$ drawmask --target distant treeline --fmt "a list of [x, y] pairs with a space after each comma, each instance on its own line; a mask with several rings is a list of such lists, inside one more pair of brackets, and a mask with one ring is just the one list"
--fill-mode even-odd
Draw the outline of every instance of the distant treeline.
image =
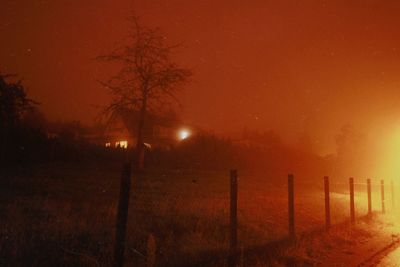
[[[182, 169], [205, 170], [227, 170], [231, 168], [237, 168], [242, 170], [269, 171], [323, 172], [330, 164], [329, 160], [304, 149], [291, 147], [283, 143], [277, 134], [272, 131], [260, 134], [254, 133], [236, 140], [224, 138], [203, 132], [176, 143], [168, 147], [159, 147], [155, 146], [145, 151], [145, 161], [147, 169]], [[127, 153], [131, 152], [121, 148], [107, 148], [102, 145], [90, 143], [85, 137], [86, 128], [77, 122], [49, 123], [40, 112], [33, 110], [28, 112], [12, 127], [8, 129], [7, 145], [1, 149], [6, 156], [1, 163], [7, 166], [19, 165], [24, 166], [39, 163], [62, 161], [76, 162], [95, 161], [124, 161]]]
[[[82, 133], [86, 129], [77, 122], [64, 122], [52, 123], [48, 122], [38, 108], [39, 104], [33, 100], [29, 99], [21, 82], [9, 82], [8, 80], [14, 78], [0, 73], [0, 165], [1, 169], [11, 169], [20, 166], [24, 166], [37, 163], [51, 161], [76, 161], [96, 159], [104, 159], [109, 160], [122, 158], [123, 152], [118, 150], [111, 154], [103, 148], [89, 143], [84, 139]], [[55, 130], [58, 134], [53, 134]]]
[[167, 168], [209, 170], [228, 170], [232, 168], [237, 168], [241, 170], [260, 171], [289, 172], [288, 171], [307, 173], [322, 173], [330, 166], [330, 159], [321, 157], [308, 151], [303, 151], [302, 149], [290, 147], [282, 143], [278, 135], [268, 131], [267, 133], [259, 134], [265, 138], [258, 139], [254, 136], [250, 136], [246, 139], [242, 139], [239, 141], [223, 138], [208, 134], [203, 134], [191, 137], [179, 143], [174, 147], [170, 149], [156, 149], [147, 152], [146, 162], [148, 167], [153, 168]]
[[[299, 146], [290, 146], [282, 142], [280, 136], [272, 131], [260, 132], [244, 132], [242, 136], [237, 139], [222, 138], [206, 132], [199, 132], [182, 141], [174, 143], [169, 146], [158, 146], [154, 144], [153, 148], [145, 151], [145, 159], [146, 167], [150, 169], [158, 169], [162, 168], [204, 170], [226, 170], [232, 168], [237, 168], [243, 170], [305, 173], [309, 175], [333, 174], [339, 176], [363, 174], [366, 165], [372, 164], [365, 156], [368, 142], [364, 136], [356, 131], [350, 125], [342, 128], [337, 137], [337, 153], [326, 157], [322, 157], [313, 152], [311, 140], [306, 136], [302, 136]], [[107, 148], [102, 144], [92, 144], [86, 137], [102, 130], [84, 126], [77, 122], [49, 122], [39, 110], [36, 102], [28, 98], [23, 87], [20, 82], [7, 82], [6, 76], [0, 74], [0, 165], [3, 169], [7, 167], [22, 166], [39, 163], [59, 161], [70, 161], [75, 162], [94, 161], [123, 162], [126, 158], [126, 153], [133, 153], [121, 148]]]
[[45, 128], [41, 128], [33, 125], [27, 121], [23, 120], [14, 127], [8, 129], [7, 145], [1, 148], [5, 156], [2, 162], [6, 166], [12, 166], [16, 165], [23, 166], [39, 163], [57, 161], [70, 161], [119, 160], [124, 158], [125, 151], [121, 149], [114, 149], [111, 151], [105, 147], [90, 143], [81, 136], [77, 135], [73, 127], [74, 123], [64, 123], [63, 127], [57, 135], [49, 134]]

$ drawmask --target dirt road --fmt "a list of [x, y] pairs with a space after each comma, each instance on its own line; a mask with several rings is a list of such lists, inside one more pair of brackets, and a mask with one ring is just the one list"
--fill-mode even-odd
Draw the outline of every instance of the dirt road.
[[377, 265], [375, 266], [382, 267], [396, 267], [400, 266], [400, 247], [396, 246], [398, 247], [392, 251], [379, 261]]

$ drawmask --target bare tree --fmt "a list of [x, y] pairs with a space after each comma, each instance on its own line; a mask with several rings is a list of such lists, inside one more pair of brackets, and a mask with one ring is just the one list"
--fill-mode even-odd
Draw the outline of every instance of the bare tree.
[[0, 72], [0, 164], [5, 161], [6, 153], [8, 148], [9, 138], [12, 133], [15, 129], [20, 123], [24, 114], [28, 111], [32, 111], [34, 109], [34, 105], [37, 105], [38, 103], [28, 98], [21, 80], [17, 82], [7, 82], [7, 78], [11, 77], [15, 77], [17, 75], [5, 75]]
[[[112, 96], [112, 101], [104, 111], [112, 121], [118, 118], [122, 119], [133, 137], [136, 137], [136, 156], [134, 160], [135, 167], [139, 169], [143, 169], [143, 159], [142, 155], [144, 150], [143, 141], [143, 130], [146, 120], [146, 114], [150, 112], [154, 113], [163, 111], [170, 108], [172, 103], [177, 103], [176, 93], [188, 79], [193, 74], [189, 69], [182, 67], [171, 59], [171, 53], [179, 46], [167, 46], [166, 39], [158, 28], [150, 28], [141, 25], [136, 17], [132, 17], [132, 23], [133, 27], [129, 36], [129, 43], [107, 55], [99, 56], [98, 59], [108, 61], [121, 63], [121, 67], [118, 73], [105, 82], [101, 82], [105, 87], [110, 89]], [[129, 127], [135, 120], [136, 128]]]

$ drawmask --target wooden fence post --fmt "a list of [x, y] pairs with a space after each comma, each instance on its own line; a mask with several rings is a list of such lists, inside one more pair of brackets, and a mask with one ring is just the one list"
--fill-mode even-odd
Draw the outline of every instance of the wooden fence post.
[[231, 170], [230, 173], [230, 244], [228, 264], [229, 267], [236, 267], [237, 263], [237, 193], [238, 189], [237, 176], [237, 170]]
[[294, 201], [294, 176], [291, 174], [289, 174], [288, 177], [288, 207], [289, 231], [289, 238], [291, 239], [295, 239], [295, 220]]
[[372, 213], [372, 209], [371, 194], [371, 179], [367, 179], [367, 190], [368, 206], [368, 214], [371, 215]]
[[384, 180], [381, 180], [381, 197], [382, 211], [383, 215], [385, 212], [385, 200], [384, 185]]
[[116, 226], [115, 242], [114, 253], [114, 267], [122, 267], [124, 264], [124, 256], [126, 233], [126, 229], [128, 216], [129, 202], [130, 191], [131, 181], [131, 164], [125, 162], [121, 176], [120, 191], [118, 207]]
[[350, 219], [352, 224], [355, 223], [355, 215], [354, 198], [354, 178], [352, 177], [350, 178], [349, 178], [350, 196]]
[[324, 178], [324, 182], [325, 200], [325, 214], [326, 230], [330, 230], [329, 229], [331, 225], [330, 208], [330, 199], [329, 182], [329, 178], [330, 177], [326, 176]]

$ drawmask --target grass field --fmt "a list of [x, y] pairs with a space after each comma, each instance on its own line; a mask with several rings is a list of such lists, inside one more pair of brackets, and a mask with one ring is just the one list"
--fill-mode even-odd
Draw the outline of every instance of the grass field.
[[[114, 229], [120, 178], [122, 164], [103, 164], [99, 163], [81, 164], [70, 164], [41, 165], [0, 179], [0, 266], [110, 266], [112, 262], [112, 253], [114, 238]], [[214, 265], [206, 260], [226, 255], [229, 237], [229, 181], [228, 172], [166, 171], [150, 171], [141, 177], [134, 177], [132, 189], [129, 214], [126, 259], [126, 266], [144, 266], [148, 238], [150, 234], [154, 235], [157, 245], [156, 266], [197, 266]], [[287, 193], [286, 176], [282, 174], [247, 174], [239, 172], [239, 202], [238, 206], [239, 228], [239, 244], [246, 249], [261, 246], [283, 238], [287, 235]], [[324, 226], [324, 207], [322, 178], [313, 181], [304, 177], [295, 177], [296, 230], [298, 233], [310, 231]], [[346, 183], [331, 184], [332, 223], [339, 223], [348, 219], [348, 196]], [[356, 185], [356, 209], [358, 216], [366, 213], [365, 185]], [[378, 193], [374, 192], [374, 208], [378, 209]]]

